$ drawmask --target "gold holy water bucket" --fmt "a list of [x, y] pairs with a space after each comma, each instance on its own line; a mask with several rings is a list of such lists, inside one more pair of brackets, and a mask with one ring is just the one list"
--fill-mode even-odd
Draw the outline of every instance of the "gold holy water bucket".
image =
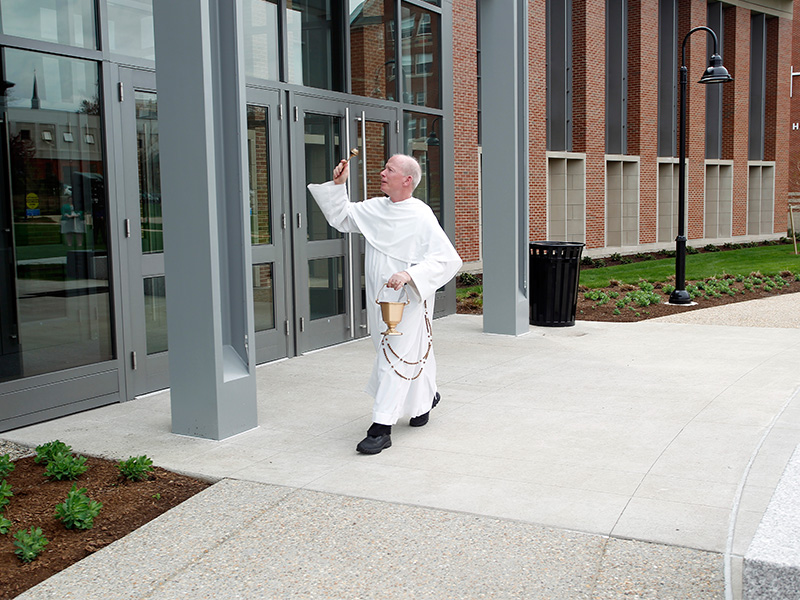
[[406, 294], [406, 302], [400, 302], [381, 301], [376, 297], [376, 303], [380, 305], [381, 309], [382, 319], [387, 325], [387, 330], [381, 333], [384, 335], [403, 335], [395, 327], [401, 322], [404, 309], [410, 302], [404, 286], [401, 292]]

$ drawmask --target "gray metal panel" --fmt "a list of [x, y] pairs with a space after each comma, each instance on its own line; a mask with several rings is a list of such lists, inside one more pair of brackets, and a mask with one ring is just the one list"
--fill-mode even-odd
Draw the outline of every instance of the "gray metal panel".
[[215, 439], [222, 439], [257, 426], [254, 354], [243, 336], [253, 339], [252, 276], [249, 251], [250, 237], [247, 200], [246, 145], [243, 135], [246, 129], [243, 56], [239, 44], [241, 37], [241, 1], [204, 0], [190, 3], [155, 2], [154, 12], [159, 100], [159, 135], [162, 183], [171, 393], [172, 429], [175, 433]]
[[677, 52], [678, 46], [677, 33], [678, 21], [677, 0], [659, 0], [659, 29], [658, 52], [659, 71], [658, 94], [658, 156], [665, 156], [674, 157], [677, 153], [677, 91], [678, 61]]
[[762, 14], [754, 14], [751, 18], [751, 52], [750, 75], [749, 121], [748, 160], [764, 160], [765, 105], [766, 79], [766, 16]]
[[627, 56], [628, 34], [627, 0], [607, 0], [606, 7], [606, 154], [626, 154], [627, 148], [626, 128], [627, 124]]
[[[572, 13], [571, 0], [547, 0], [546, 11], [547, 24], [546, 29], [546, 95], [547, 149], [555, 151], [570, 151], [572, 147]], [[486, 71], [482, 69], [484, 86], [486, 81]], [[484, 26], [481, 33], [485, 33]]]
[[528, 292], [527, 277], [528, 243], [528, 192], [527, 37], [527, 0], [481, 0], [482, 35], [493, 42], [481, 51], [481, 71], [483, 75], [483, 116], [492, 115], [492, 126], [483, 128], [483, 158], [482, 181], [484, 249], [484, 332], [519, 335], [528, 331]]
[[[31, 379], [25, 380], [29, 387], [23, 387], [0, 394], [0, 403], [2, 410], [0, 421], [0, 431], [4, 431], [32, 423], [76, 412], [89, 408], [119, 401], [118, 389], [119, 378], [118, 369], [114, 369], [86, 375], [78, 375], [82, 371], [76, 369], [74, 377], [54, 381], [48, 384], [31, 387]], [[62, 377], [74, 371], [69, 371], [61, 374]]]
[[[722, 147], [722, 115], [723, 85], [706, 85], [705, 89], [706, 95], [706, 159], [721, 159]], [[708, 4], [708, 26], [716, 33], [719, 43], [718, 51], [724, 62], [724, 23], [722, 2], [713, 2]], [[710, 59], [713, 48], [713, 40], [707, 34], [707, 53]]]

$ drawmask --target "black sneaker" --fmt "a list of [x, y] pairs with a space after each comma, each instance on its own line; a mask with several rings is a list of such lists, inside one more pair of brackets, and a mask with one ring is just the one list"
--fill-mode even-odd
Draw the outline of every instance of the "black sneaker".
[[384, 449], [391, 447], [392, 443], [390, 434], [383, 434], [376, 436], [371, 436], [369, 435], [360, 442], [359, 443], [356, 448], [357, 452], [370, 455], [379, 453]]
[[[430, 411], [416, 417], [411, 418], [409, 424], [412, 427], [421, 427], [427, 424], [429, 420]], [[431, 408], [435, 408], [441, 399], [439, 393], [437, 392], [434, 397]]]

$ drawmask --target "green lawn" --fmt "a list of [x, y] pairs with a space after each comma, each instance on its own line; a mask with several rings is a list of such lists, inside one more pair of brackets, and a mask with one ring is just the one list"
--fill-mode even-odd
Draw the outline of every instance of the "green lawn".
[[[800, 255], [795, 255], [792, 243], [773, 246], [765, 246], [696, 254], [686, 254], [686, 280], [699, 280], [724, 274], [737, 275], [748, 275], [755, 270], [768, 277], [786, 271], [800, 274]], [[580, 284], [590, 288], [608, 287], [610, 280], [633, 284], [643, 279], [652, 283], [666, 281], [669, 276], [675, 274], [675, 258], [669, 258], [608, 267], [581, 269]]]

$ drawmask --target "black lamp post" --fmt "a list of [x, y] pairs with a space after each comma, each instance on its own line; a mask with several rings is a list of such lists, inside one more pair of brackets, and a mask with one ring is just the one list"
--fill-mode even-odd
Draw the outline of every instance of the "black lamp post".
[[678, 235], [676, 239], [676, 275], [675, 290], [670, 294], [669, 303], [682, 305], [691, 304], [691, 297], [685, 289], [685, 268], [686, 248], [685, 221], [685, 179], [686, 117], [687, 69], [685, 65], [685, 45], [691, 34], [703, 30], [712, 36], [714, 43], [714, 49], [707, 68], [698, 83], [704, 84], [729, 82], [733, 79], [722, 63], [721, 57], [718, 53], [718, 38], [713, 30], [703, 25], [690, 30], [685, 37], [682, 44], [680, 75], [680, 131], [678, 199]]

